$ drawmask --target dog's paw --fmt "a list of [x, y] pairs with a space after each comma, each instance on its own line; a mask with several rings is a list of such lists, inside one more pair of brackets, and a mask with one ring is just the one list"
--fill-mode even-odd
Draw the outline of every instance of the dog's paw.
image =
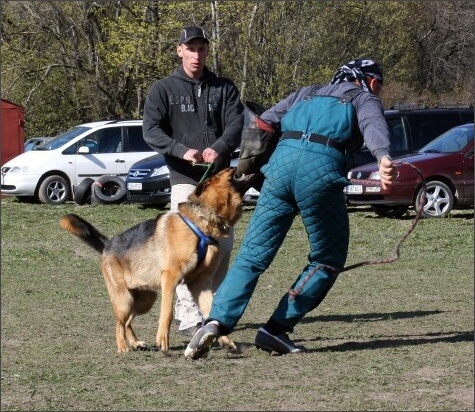
[[134, 350], [143, 350], [147, 349], [147, 346], [145, 342], [143, 341], [137, 341], [131, 344], [131, 345]]
[[169, 341], [168, 334], [163, 334], [165, 335], [159, 334], [157, 334], [156, 344], [161, 350], [164, 354], [168, 354], [169, 350]]
[[227, 336], [221, 336], [218, 338], [218, 342], [221, 348], [227, 349], [230, 353], [241, 353], [241, 352], [238, 346]]

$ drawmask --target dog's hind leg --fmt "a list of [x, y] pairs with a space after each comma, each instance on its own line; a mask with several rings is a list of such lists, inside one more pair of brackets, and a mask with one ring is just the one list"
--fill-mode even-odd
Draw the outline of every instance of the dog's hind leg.
[[116, 319], [116, 336], [118, 352], [128, 352], [129, 348], [127, 344], [127, 340], [131, 343], [131, 347], [134, 348], [134, 343], [138, 343], [138, 340], [131, 326], [131, 323], [136, 314], [131, 313], [131, 309], [133, 304], [133, 297], [126, 291], [110, 297]]
[[125, 332], [127, 340], [129, 343], [130, 347], [131, 347], [135, 350], [141, 349], [145, 349], [146, 345], [144, 341], [140, 341], [135, 334], [135, 333], [131, 325], [132, 321], [135, 317], [135, 314], [131, 314], [125, 325]]
[[131, 348], [135, 350], [146, 347], [145, 342], [138, 340], [132, 327], [132, 321], [138, 313], [134, 310], [135, 306], [135, 295], [125, 288], [111, 297], [111, 301], [116, 318], [116, 335], [118, 350], [118, 352], [129, 352], [128, 342]]
[[131, 324], [136, 315], [140, 315], [149, 312], [156, 300], [157, 296], [157, 292], [148, 290], [132, 290], [131, 293], [134, 298], [133, 313], [129, 317], [127, 321], [125, 326], [126, 336], [130, 346], [135, 350], [141, 349], [145, 349], [147, 346], [144, 341], [140, 341], [135, 334]]
[[120, 353], [123, 352], [128, 352], [129, 348], [126, 342], [126, 321], [125, 323], [123, 319], [120, 319], [116, 317], [116, 336], [118, 352]]
[[[135, 350], [142, 348], [146, 348], [145, 342], [138, 339], [132, 327], [132, 322], [136, 315], [136, 313], [130, 313], [130, 311], [124, 311], [119, 308], [121, 304], [116, 301], [112, 303], [113, 305], [116, 317], [116, 335], [118, 350], [118, 352], [128, 352], [129, 348], [126, 342], [128, 342], [131, 348]], [[129, 299], [127, 297], [123, 296], [120, 300], [124, 301]]]
[[[102, 272], [109, 295], [116, 320], [116, 339], [118, 352], [128, 352], [129, 350], [126, 339], [127, 334], [126, 330], [131, 328], [130, 323], [133, 318], [133, 313], [134, 297], [128, 289], [116, 258], [113, 256], [103, 256], [102, 267]], [[121, 276], [118, 275], [120, 272]]]

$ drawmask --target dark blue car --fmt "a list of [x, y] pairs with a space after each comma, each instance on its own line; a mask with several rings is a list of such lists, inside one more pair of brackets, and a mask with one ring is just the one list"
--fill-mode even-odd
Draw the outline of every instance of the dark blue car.
[[[159, 154], [157, 154], [141, 160], [132, 165], [126, 178], [127, 200], [132, 203], [148, 204], [152, 204], [157, 207], [162, 208], [166, 207], [170, 200], [171, 191], [169, 171], [163, 156]], [[244, 196], [244, 203], [249, 204], [255, 204], [260, 193], [252, 187]], [[231, 161], [231, 166], [237, 166], [239, 151], [235, 151]]]
[[157, 154], [141, 160], [132, 165], [126, 178], [127, 200], [132, 203], [151, 204], [161, 207], [165, 207], [170, 201], [170, 196], [171, 192], [169, 171], [164, 159], [163, 155]]

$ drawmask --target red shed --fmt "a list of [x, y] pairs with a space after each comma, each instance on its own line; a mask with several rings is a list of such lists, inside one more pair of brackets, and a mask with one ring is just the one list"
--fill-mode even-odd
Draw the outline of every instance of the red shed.
[[0, 165], [4, 164], [24, 151], [25, 132], [24, 129], [25, 124], [24, 117], [24, 108], [21, 106], [4, 99], [1, 99], [1, 146]]

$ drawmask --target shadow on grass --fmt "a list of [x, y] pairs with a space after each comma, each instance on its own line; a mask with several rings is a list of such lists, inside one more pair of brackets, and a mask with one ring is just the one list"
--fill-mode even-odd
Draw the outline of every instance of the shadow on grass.
[[349, 322], [347, 323], [356, 322], [381, 321], [414, 318], [434, 315], [442, 313], [444, 312], [440, 310], [435, 310], [431, 311], [416, 311], [400, 312], [378, 313], [370, 313], [343, 315], [322, 315], [306, 317], [300, 321], [301, 324], [317, 322]]
[[[444, 312], [439, 310], [435, 310], [431, 311], [419, 311], [401, 312], [379, 313], [371, 313], [348, 315], [329, 315], [307, 316], [298, 323], [302, 324], [318, 322], [345, 322], [349, 323], [356, 322], [381, 321], [414, 318], [439, 314]], [[249, 323], [238, 325], [234, 330], [257, 329], [263, 324], [254, 324]]]
[[[410, 335], [382, 336], [378, 338], [366, 341], [354, 341], [333, 345], [326, 346], [321, 348], [309, 350], [309, 352], [343, 351], [349, 351], [391, 348], [424, 344], [430, 344], [443, 342], [450, 343], [465, 342], [474, 341], [474, 331], [461, 331], [459, 332], [434, 332], [421, 335]], [[439, 314], [445, 311], [435, 310], [432, 311], [394, 312], [390, 313], [373, 313], [349, 315], [326, 315], [309, 317], [302, 319], [301, 324], [319, 322], [370, 322], [414, 318]], [[240, 325], [235, 329], [258, 329], [262, 324], [249, 324]], [[318, 341], [324, 340], [320, 337], [313, 339], [294, 339], [294, 343], [299, 343], [305, 346], [305, 342]]]
[[440, 332], [414, 336], [398, 336], [394, 338], [384, 339], [378, 339], [362, 342], [347, 342], [340, 344], [328, 346], [316, 349], [309, 350], [311, 353], [333, 351], [331, 352], [340, 352], [362, 350], [369, 350], [400, 347], [407, 346], [412, 346], [424, 344], [445, 343], [453, 343], [474, 341], [474, 331], [462, 331], [460, 332], [450, 332], [446, 333]]
[[[449, 343], [474, 342], [474, 331], [462, 331], [460, 332], [437, 332], [418, 335], [382, 336], [378, 338], [366, 341], [350, 341], [339, 344], [313, 349], [308, 349], [307, 353], [336, 352], [341, 352], [367, 350], [375, 350], [389, 348], [394, 348], [419, 345], [441, 343]], [[239, 353], [228, 353], [228, 357], [231, 356], [236, 359], [247, 355], [249, 350], [255, 347], [253, 343], [247, 342], [240, 342], [234, 341], [238, 348]], [[171, 348], [172, 352], [169, 356], [174, 357], [180, 357], [182, 354], [176, 352], [183, 351], [187, 343], [185, 341], [183, 347], [175, 346]], [[306, 342], [322, 341], [321, 337], [314, 339], [293, 339], [294, 343], [306, 346]], [[214, 345], [213, 350], [226, 350]]]

